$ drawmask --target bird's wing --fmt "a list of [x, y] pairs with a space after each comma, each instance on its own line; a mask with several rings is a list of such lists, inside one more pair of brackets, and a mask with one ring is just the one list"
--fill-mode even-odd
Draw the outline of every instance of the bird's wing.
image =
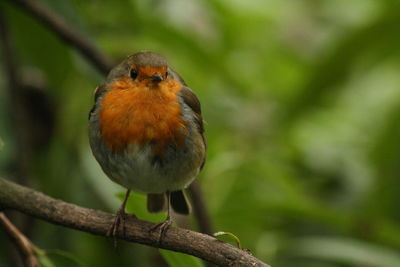
[[94, 94], [94, 104], [89, 113], [89, 117], [88, 115], [89, 120], [95, 109], [97, 100], [106, 90], [106, 86], [103, 84], [104, 85], [97, 86], [95, 90], [94, 91], [93, 96]]
[[[183, 100], [192, 110], [194, 113], [195, 122], [200, 133], [205, 147], [206, 150], [207, 148], [207, 144], [204, 132], [204, 123], [201, 114], [201, 107], [200, 102], [195, 93], [189, 88], [185, 86], [182, 86], [180, 93]], [[201, 169], [204, 165], [205, 161], [205, 156], [204, 159], [201, 165]]]

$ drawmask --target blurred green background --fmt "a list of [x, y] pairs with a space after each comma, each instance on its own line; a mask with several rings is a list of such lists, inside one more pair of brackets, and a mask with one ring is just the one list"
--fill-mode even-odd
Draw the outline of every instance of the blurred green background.
[[[164, 55], [175, 70], [179, 72], [201, 100], [209, 146], [207, 162], [199, 178], [216, 231], [233, 232], [254, 255], [273, 266], [329, 267], [338, 266], [400, 266], [400, 4], [394, 0], [327, 0], [323, 1], [257, 0], [242, 1], [236, 0], [106, 1], [49, 0], [42, 1], [116, 61], [139, 50], [151, 50]], [[31, 17], [6, 1], [0, 5], [7, 20], [21, 79], [27, 89], [26, 104], [32, 108], [29, 119], [32, 125], [19, 125], [13, 117], [18, 116], [8, 86], [4, 63], [0, 67], [0, 135], [2, 146], [0, 153], [0, 175], [31, 187], [57, 198], [83, 206], [115, 212], [121, 201], [115, 195], [125, 190], [107, 179], [91, 154], [87, 138], [87, 116], [93, 102], [93, 89], [105, 79], [90, 63]], [[20, 228], [39, 247], [49, 251], [48, 258], [58, 266], [76, 266], [78, 260], [85, 266], [164, 266], [166, 259], [171, 266], [201, 266], [200, 262], [175, 254], [164, 254], [164, 260], [155, 249], [123, 242], [114, 250], [110, 240], [12, 214]], [[13, 266], [16, 254], [4, 233], [0, 231], [0, 266]], [[144, 210], [144, 196], [134, 195], [130, 200], [130, 210], [145, 219], [160, 220], [164, 216], [150, 217]], [[68, 253], [68, 257], [56, 254], [55, 249]], [[192, 218], [187, 227], [197, 229]]]

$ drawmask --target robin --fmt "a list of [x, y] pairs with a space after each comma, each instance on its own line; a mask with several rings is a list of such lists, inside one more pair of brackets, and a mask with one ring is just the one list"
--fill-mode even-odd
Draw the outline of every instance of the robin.
[[128, 57], [110, 71], [105, 83], [97, 87], [94, 93], [95, 103], [89, 115], [89, 136], [90, 144], [93, 154], [107, 176], [113, 181], [121, 185], [127, 189], [125, 197], [109, 230], [109, 235], [116, 236], [120, 223], [124, 224], [126, 216], [125, 206], [131, 190], [147, 194], [147, 210], [153, 213], [167, 210], [166, 220], [157, 225], [162, 233], [172, 222], [170, 215], [172, 209], [179, 214], [189, 214], [190, 208], [183, 191], [195, 178], [205, 163], [206, 145], [200, 103], [195, 93], [189, 88], [181, 77], [169, 67], [165, 57], [152, 52], [139, 52]]

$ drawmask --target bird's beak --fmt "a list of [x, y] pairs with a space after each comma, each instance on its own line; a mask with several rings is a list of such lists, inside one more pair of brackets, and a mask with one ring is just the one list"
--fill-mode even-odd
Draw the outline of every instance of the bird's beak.
[[153, 82], [158, 83], [164, 80], [164, 79], [160, 74], [156, 74], [152, 76], [151, 76], [150, 80]]

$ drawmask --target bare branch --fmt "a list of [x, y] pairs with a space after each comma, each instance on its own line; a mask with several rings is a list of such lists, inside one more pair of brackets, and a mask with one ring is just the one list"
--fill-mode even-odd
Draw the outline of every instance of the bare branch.
[[19, 231], [11, 222], [3, 212], [0, 212], [0, 224], [9, 236], [13, 242], [20, 253], [24, 262], [25, 266], [32, 267], [37, 267], [41, 266], [35, 254], [35, 246], [30, 242], [28, 238]]
[[[156, 224], [129, 217], [126, 222], [126, 230], [125, 235], [118, 233], [117, 238], [150, 246], [162, 248], [180, 252], [192, 255], [221, 266], [258, 266], [268, 267], [268, 265], [262, 262], [244, 250], [234, 247], [229, 244], [220, 241], [211, 236], [176, 227], [170, 227], [166, 232], [160, 244], [157, 231], [150, 231]], [[114, 219], [113, 215], [102, 211], [85, 208], [58, 200], [52, 198], [34, 190], [30, 189], [0, 178], [0, 207], [18, 210], [29, 215], [45, 220], [51, 223], [98, 235], [105, 236]]]
[[34, 17], [48, 28], [53, 31], [54, 34], [76, 49], [85, 57], [103, 74], [107, 74], [113, 65], [112, 61], [108, 58], [95, 46], [81, 34], [73, 28], [68, 25], [66, 21], [44, 5], [39, 2], [41, 1], [29, 0], [11, 0], [10, 2], [19, 6]]

